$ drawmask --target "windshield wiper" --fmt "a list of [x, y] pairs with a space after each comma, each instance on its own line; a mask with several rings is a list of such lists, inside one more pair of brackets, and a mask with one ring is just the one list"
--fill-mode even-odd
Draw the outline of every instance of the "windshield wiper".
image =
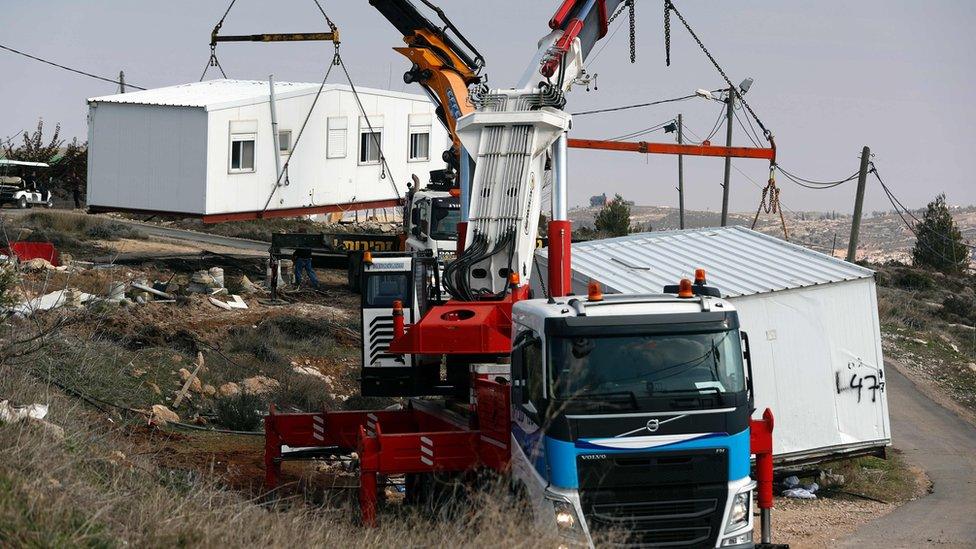
[[718, 398], [719, 404], [724, 404], [724, 393], [719, 388], [712, 386], [696, 389], [682, 389], [668, 390], [654, 391], [651, 395], [664, 394], [685, 394], [698, 396], [702, 396], [706, 394], [715, 394]]

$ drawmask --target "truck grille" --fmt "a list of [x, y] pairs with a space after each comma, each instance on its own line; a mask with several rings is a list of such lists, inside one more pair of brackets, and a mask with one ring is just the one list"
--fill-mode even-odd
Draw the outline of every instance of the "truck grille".
[[706, 450], [687, 452], [666, 452], [638, 455], [610, 455], [603, 459], [578, 459], [582, 510], [591, 531], [599, 544], [603, 535], [608, 541], [628, 547], [666, 547], [670, 548], [713, 547], [719, 532], [727, 494], [727, 455], [723, 452]]

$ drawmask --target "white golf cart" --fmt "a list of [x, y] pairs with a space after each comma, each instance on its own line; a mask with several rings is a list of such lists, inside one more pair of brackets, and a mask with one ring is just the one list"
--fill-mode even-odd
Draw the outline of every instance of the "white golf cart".
[[0, 207], [7, 204], [11, 204], [18, 208], [23, 209], [39, 205], [49, 208], [53, 208], [53, 200], [50, 190], [39, 183], [36, 174], [37, 170], [50, 167], [47, 163], [19, 161], [0, 158]]

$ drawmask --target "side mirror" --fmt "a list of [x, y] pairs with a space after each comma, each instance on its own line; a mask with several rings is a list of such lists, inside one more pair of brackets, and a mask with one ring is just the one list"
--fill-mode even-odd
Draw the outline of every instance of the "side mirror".
[[411, 212], [411, 224], [416, 225], [420, 223], [421, 216], [421, 212], [419, 208], [414, 208]]
[[747, 375], [746, 384], [748, 395], [751, 403], [754, 399], [753, 384], [753, 375], [751, 357], [751, 351], [748, 334], [744, 332], [740, 332], [743, 345], [743, 357], [745, 362]]

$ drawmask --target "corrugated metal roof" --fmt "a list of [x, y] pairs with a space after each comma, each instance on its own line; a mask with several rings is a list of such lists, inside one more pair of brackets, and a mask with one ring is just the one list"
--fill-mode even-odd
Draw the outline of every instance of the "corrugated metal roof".
[[[696, 268], [705, 268], [710, 285], [718, 286], [724, 297], [736, 297], [872, 277], [872, 270], [742, 227], [717, 228], [643, 233], [602, 240], [576, 243], [572, 245], [573, 277], [598, 280], [610, 290], [625, 293], [659, 293], [666, 284], [676, 284], [680, 278], [692, 278]], [[540, 250], [539, 255], [545, 257], [548, 250]]]
[[[267, 81], [217, 79], [121, 94], [89, 98], [88, 103], [115, 103], [190, 107], [201, 107], [210, 110], [266, 101], [269, 97], [269, 86]], [[275, 82], [276, 99], [281, 99], [314, 93], [321, 84], [313, 83]], [[369, 88], [356, 88], [360, 94], [382, 95], [414, 100], [427, 100], [426, 96]], [[324, 91], [340, 90], [351, 91], [349, 85], [335, 84], [325, 84]]]

